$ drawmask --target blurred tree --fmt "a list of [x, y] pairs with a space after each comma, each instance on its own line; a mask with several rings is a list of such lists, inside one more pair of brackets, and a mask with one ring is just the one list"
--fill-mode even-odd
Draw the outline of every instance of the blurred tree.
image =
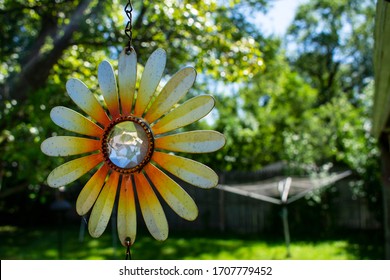
[[353, 191], [355, 195], [365, 196], [377, 207], [380, 198], [378, 156], [378, 151], [375, 139], [371, 136], [372, 84], [373, 77], [372, 60], [373, 45], [372, 36], [374, 4], [368, 1], [323, 1], [313, 0], [299, 7], [296, 17], [289, 30], [288, 41], [289, 48], [285, 52], [277, 41], [270, 38], [262, 41], [263, 47], [265, 70], [254, 76], [250, 84], [244, 86], [230, 95], [219, 96], [220, 102], [227, 105], [218, 110], [220, 116], [216, 124], [217, 128], [227, 134], [228, 141], [224, 151], [219, 156], [224, 162], [226, 170], [239, 169], [255, 169], [275, 161], [284, 160], [297, 168], [294, 172], [317, 172], [330, 163], [334, 166], [351, 169], [354, 173]]
[[[116, 56], [124, 37], [123, 32], [125, 21], [118, 1], [102, 1], [83, 0], [79, 1], [30, 1], [26, 3], [19, 1], [5, 1], [0, 13], [8, 16], [2, 18], [1, 40], [8, 43], [2, 45], [1, 51], [4, 69], [2, 88], [3, 98], [18, 100], [24, 100], [29, 92], [41, 88], [45, 83], [52, 69], [62, 57], [63, 53], [71, 47], [83, 46], [96, 50], [107, 51], [111, 48], [116, 48]], [[168, 72], [184, 62], [196, 59], [195, 63], [199, 70], [207, 69], [207, 72], [218, 78], [222, 77], [230, 81], [243, 79], [242, 68], [256, 73], [262, 60], [258, 46], [248, 32], [251, 26], [239, 12], [235, 12], [240, 4], [264, 7], [264, 1], [232, 1], [226, 6], [217, 4], [217, 1], [168, 1], [158, 4], [148, 1], [135, 2], [134, 45], [141, 54], [141, 62], [158, 46], [167, 49], [171, 56], [168, 66]]]
[[359, 1], [329, 1], [312, 0], [298, 7], [296, 15], [288, 31], [287, 44], [292, 51], [288, 51], [291, 68], [296, 71], [313, 87], [318, 91], [318, 97], [312, 109], [304, 113], [301, 124], [285, 134], [285, 142], [291, 146], [286, 151], [287, 158], [299, 160], [302, 155], [309, 158], [300, 160], [318, 163], [332, 162], [344, 164], [358, 175], [359, 180], [354, 185], [355, 192], [364, 195], [369, 194], [370, 199], [376, 202], [380, 197], [378, 155], [377, 143], [370, 133], [371, 125], [373, 91], [372, 87], [373, 75], [373, 59], [374, 41], [373, 36], [375, 12], [375, 3], [369, 0]]
[[226, 165], [225, 170], [251, 170], [258, 169], [267, 164], [286, 159], [284, 155], [284, 144], [283, 133], [294, 127], [301, 121], [305, 110], [309, 109], [316, 100], [317, 92], [300, 77], [297, 73], [292, 70], [280, 48], [281, 43], [269, 38], [264, 56], [266, 68], [263, 72], [254, 76], [251, 83], [237, 90], [234, 94], [218, 96], [219, 102], [226, 105], [218, 109], [219, 115], [216, 125], [217, 129], [223, 131], [228, 140], [225, 149], [221, 152], [225, 153], [222, 164]]
[[292, 50], [289, 59], [296, 70], [314, 87], [319, 90], [318, 105], [325, 103], [340, 95], [347, 95], [350, 102], [359, 106], [359, 98], [364, 89], [373, 77], [373, 63], [372, 58], [374, 43], [373, 37], [375, 10], [375, 2], [368, 0], [344, 0], [340, 1], [324, 0], [312, 0], [299, 7], [294, 20], [288, 31], [287, 41]]

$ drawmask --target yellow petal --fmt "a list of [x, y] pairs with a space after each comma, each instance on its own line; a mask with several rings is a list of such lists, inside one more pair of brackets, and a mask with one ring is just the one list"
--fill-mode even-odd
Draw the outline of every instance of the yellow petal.
[[143, 173], [135, 173], [134, 175], [136, 188], [141, 211], [143, 218], [148, 229], [151, 235], [157, 240], [164, 241], [168, 236], [168, 224], [162, 207], [154, 192], [149, 183], [145, 177]]
[[117, 219], [117, 223], [118, 235], [121, 242], [126, 247], [126, 238], [129, 237], [132, 245], [134, 243], [136, 236], [136, 224], [137, 226], [136, 217], [136, 209], [134, 196], [133, 185], [130, 175], [122, 176], [122, 181], [120, 190], [118, 208]]
[[88, 225], [88, 229], [91, 236], [96, 238], [101, 236], [104, 231], [105, 230], [110, 219], [115, 199], [118, 186], [119, 177], [119, 173], [115, 172], [112, 172], [98, 197], [97, 201], [93, 207], [89, 220]]
[[113, 119], [117, 118], [120, 114], [119, 109], [119, 104], [117, 87], [115, 75], [111, 65], [108, 61], [104, 60], [100, 64], [98, 68], [98, 79], [100, 88], [108, 109]]
[[147, 164], [144, 169], [148, 177], [152, 182], [155, 187], [162, 197], [173, 210], [181, 217], [187, 220], [191, 221], [195, 220], [198, 214], [198, 209], [195, 203], [191, 197], [173, 180], [163, 172], [152, 164]]
[[158, 49], [152, 53], [147, 62], [143, 71], [137, 96], [134, 113], [137, 116], [142, 116], [150, 101], [153, 96], [160, 81], [162, 77], [163, 72], [165, 68], [166, 60], [166, 52], [162, 49]]
[[101, 153], [98, 153], [75, 159], [71, 161], [67, 162], [60, 166], [54, 169], [49, 175], [47, 179], [49, 186], [54, 187], [58, 187], [66, 185], [76, 180], [89, 171], [101, 162], [103, 161], [103, 157]]
[[100, 168], [90, 179], [81, 191], [77, 199], [76, 204], [76, 210], [79, 215], [82, 216], [89, 212], [89, 211], [95, 202], [103, 186], [109, 170], [108, 166], [104, 164]]
[[214, 152], [219, 149], [225, 145], [225, 139], [224, 135], [215, 131], [211, 131], [206, 130], [202, 131], [192, 131], [165, 136], [155, 139], [155, 146], [156, 148], [168, 150], [177, 152], [200, 153]]
[[69, 136], [54, 136], [56, 137], [51, 137], [43, 141], [41, 145], [41, 149], [44, 154], [51, 156], [67, 156], [80, 154], [95, 151], [100, 149], [100, 141], [91, 139]]
[[51, 118], [55, 124], [67, 130], [81, 134], [96, 137], [100, 137], [103, 133], [103, 129], [101, 128], [93, 122], [77, 112], [68, 108], [60, 106], [57, 106], [52, 109], [50, 113]]
[[218, 183], [218, 175], [210, 168], [196, 161], [188, 159], [183, 157], [177, 156], [155, 151], [153, 155], [152, 160], [154, 161], [164, 169], [181, 179], [193, 185], [203, 188], [210, 188], [215, 187]]
[[161, 91], [147, 112], [144, 118], [150, 123], [154, 122], [156, 120], [171, 109], [188, 91], [192, 86], [195, 80], [196, 76], [196, 70], [192, 67], [186, 67], [177, 72], [167, 83]]
[[66, 83], [66, 87], [68, 94], [71, 98], [76, 104], [81, 109], [95, 120], [105, 126], [109, 124], [110, 120], [106, 113], [100, 104], [91, 92], [84, 83], [77, 79], [72, 78]]
[[127, 115], [131, 114], [132, 109], [132, 105], [135, 91], [137, 75], [137, 56], [135, 51], [133, 49], [128, 55], [124, 49], [119, 55], [118, 68], [118, 81], [120, 98], [121, 104], [122, 114]]
[[215, 101], [213, 97], [208, 95], [202, 95], [193, 98], [187, 101], [168, 113], [156, 123], [153, 125], [152, 129], [155, 134], [161, 134], [178, 128], [183, 127], [194, 122], [207, 115], [211, 111], [215, 104]]

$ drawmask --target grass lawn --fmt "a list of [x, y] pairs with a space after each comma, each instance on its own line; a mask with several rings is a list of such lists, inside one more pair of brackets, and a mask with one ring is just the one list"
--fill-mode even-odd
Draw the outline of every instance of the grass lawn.
[[[132, 249], [132, 258], [137, 260], [150, 259], [192, 259], [215, 260], [239, 260], [243, 259], [250, 260], [275, 260], [286, 259], [309, 260], [335, 260], [358, 259], [381, 259], [383, 252], [379, 245], [367, 244], [367, 240], [357, 240], [353, 241], [346, 238], [328, 240], [306, 241], [293, 241], [290, 248], [291, 258], [286, 258], [286, 248], [283, 240], [268, 240], [261, 237], [248, 237], [233, 235], [218, 235], [208, 236], [204, 234], [196, 235], [171, 235], [166, 242], [155, 241], [147, 232], [140, 232]], [[27, 260], [42, 259], [74, 259], [78, 260], [93, 259], [125, 259], [125, 248], [120, 245], [115, 235], [114, 238], [108, 229], [100, 239], [93, 239], [86, 233], [83, 241], [79, 241], [79, 229], [75, 227], [67, 227], [62, 233], [62, 256], [59, 255], [60, 247], [59, 242], [60, 238], [59, 231], [54, 228], [23, 229], [11, 226], [0, 226], [0, 259], [23, 259]]]

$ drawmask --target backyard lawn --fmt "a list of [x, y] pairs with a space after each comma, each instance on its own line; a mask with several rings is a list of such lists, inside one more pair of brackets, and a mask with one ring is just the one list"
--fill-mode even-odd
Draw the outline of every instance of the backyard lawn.
[[[287, 258], [285, 245], [282, 239], [267, 238], [259, 236], [255, 237], [222, 234], [210, 236], [203, 234], [181, 235], [173, 234], [164, 242], [158, 242], [151, 238], [148, 233], [140, 232], [132, 249], [132, 259], [140, 260], [147, 259], [192, 259], [215, 260], [254, 260], [258, 259], [267, 260], [292, 259], [303, 260], [331, 260], [364, 259], [382, 259], [383, 252], [379, 242], [374, 242], [373, 238], [334, 238], [326, 240], [301, 240], [292, 242], [290, 248], [291, 256]], [[107, 230], [100, 239], [93, 239], [86, 233], [83, 240], [79, 240], [79, 229], [73, 226], [65, 229], [60, 236], [58, 230], [54, 228], [23, 229], [12, 226], [0, 226], [0, 259], [23, 260], [46, 259], [74, 259], [79, 260], [94, 259], [125, 259], [125, 248], [120, 245], [116, 238]], [[60, 237], [62, 235], [62, 250], [61, 248]]]

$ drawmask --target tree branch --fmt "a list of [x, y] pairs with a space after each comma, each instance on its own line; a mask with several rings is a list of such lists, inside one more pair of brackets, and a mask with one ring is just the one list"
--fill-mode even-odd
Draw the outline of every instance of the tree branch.
[[82, 21], [85, 12], [93, 0], [82, 0], [74, 11], [71, 17], [70, 23], [62, 28], [62, 30], [57, 34], [63, 34], [62, 36], [53, 38], [53, 47], [49, 52], [43, 53], [40, 48], [37, 54], [30, 54], [31, 57], [23, 67], [20, 73], [16, 76], [10, 78], [10, 81], [5, 82], [4, 95], [2, 96], [7, 96], [20, 102], [23, 102], [27, 97], [29, 92], [43, 86], [46, 81], [53, 66], [55, 65], [62, 55], [65, 49], [70, 45], [71, 39], [74, 33], [79, 27]]

